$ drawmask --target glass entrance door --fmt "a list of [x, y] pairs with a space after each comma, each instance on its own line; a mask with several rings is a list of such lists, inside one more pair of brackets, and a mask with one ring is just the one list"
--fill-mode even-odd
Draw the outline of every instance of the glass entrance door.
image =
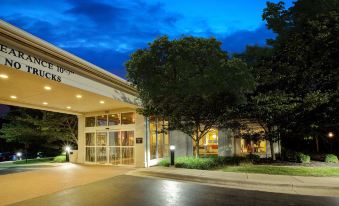
[[[96, 141], [92, 140], [93, 144], [95, 143], [95, 147], [87, 145], [86, 153], [89, 153], [90, 149], [96, 149], [91, 154], [95, 154], [95, 160], [93, 157], [93, 162], [101, 164], [126, 165], [132, 165], [135, 163], [134, 146], [134, 131], [97, 131], [95, 134], [95, 140]], [[94, 133], [88, 133], [88, 137], [94, 137]], [[90, 153], [85, 155], [90, 156]], [[88, 157], [86, 160], [91, 160]]]

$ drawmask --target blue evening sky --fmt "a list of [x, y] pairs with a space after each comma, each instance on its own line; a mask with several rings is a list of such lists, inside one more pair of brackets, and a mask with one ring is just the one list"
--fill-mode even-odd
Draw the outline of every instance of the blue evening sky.
[[[0, 19], [8, 22], [88, 61], [122, 77], [126, 74], [123, 63], [128, 59], [130, 54], [137, 49], [146, 47], [149, 42], [162, 35], [167, 35], [171, 38], [177, 38], [184, 35], [190, 35], [200, 37], [215, 37], [223, 43], [222, 47], [230, 53], [243, 51], [246, 45], [265, 45], [266, 38], [274, 38], [274, 34], [266, 29], [261, 17], [262, 11], [265, 7], [267, 0], [143, 0], [35, 0], [1, 0], [0, 13]], [[292, 0], [285, 1], [287, 7], [292, 6]]]

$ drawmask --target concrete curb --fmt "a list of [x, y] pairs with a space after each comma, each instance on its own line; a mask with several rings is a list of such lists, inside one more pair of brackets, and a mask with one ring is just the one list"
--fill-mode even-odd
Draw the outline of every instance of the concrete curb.
[[230, 187], [242, 189], [257, 190], [272, 192], [284, 193], [297, 194], [311, 195], [324, 196], [339, 196], [339, 186], [331, 186], [319, 185], [303, 183], [291, 183], [269, 182], [248, 180], [248, 179], [241, 180], [226, 178], [216, 178], [197, 175], [192, 175], [172, 173], [165, 172], [151, 171], [142, 171], [134, 171], [129, 175], [136, 175], [153, 177], [157, 177], [167, 179], [171, 179], [184, 181], [188, 181], [200, 183], [209, 184], [220, 186]]

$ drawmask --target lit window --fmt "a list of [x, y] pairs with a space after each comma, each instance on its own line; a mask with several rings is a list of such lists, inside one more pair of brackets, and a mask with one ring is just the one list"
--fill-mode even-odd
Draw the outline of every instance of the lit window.
[[133, 112], [129, 112], [131, 113], [121, 113], [121, 123], [124, 124], [134, 124], [135, 122], [135, 116]]
[[95, 125], [95, 117], [86, 117], [85, 124], [86, 127], [94, 127]]
[[102, 116], [97, 116], [97, 124], [95, 125], [100, 126], [107, 126], [107, 115], [100, 115]]
[[120, 123], [120, 115], [118, 114], [110, 114], [108, 117], [108, 125], [110, 126], [115, 125], [119, 125]]

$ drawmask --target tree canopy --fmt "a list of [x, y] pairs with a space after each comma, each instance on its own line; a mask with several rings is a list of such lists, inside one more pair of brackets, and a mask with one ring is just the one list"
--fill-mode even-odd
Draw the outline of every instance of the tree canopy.
[[[170, 129], [178, 129], [189, 135], [195, 142], [197, 148], [199, 144], [199, 140], [213, 127], [218, 127], [226, 121], [228, 113], [236, 106], [245, 102], [247, 93], [251, 91], [254, 87], [254, 81], [246, 64], [239, 59], [229, 59], [227, 53], [221, 49], [221, 43], [213, 38], [207, 39], [203, 38], [187, 37], [171, 40], [165, 36], [155, 40], [148, 48], [138, 50], [132, 54], [131, 58], [126, 64], [128, 74], [127, 78], [138, 89], [143, 108], [139, 111], [146, 116], [157, 115], [167, 117], [169, 120]], [[196, 150], [198, 155], [199, 148]]]

